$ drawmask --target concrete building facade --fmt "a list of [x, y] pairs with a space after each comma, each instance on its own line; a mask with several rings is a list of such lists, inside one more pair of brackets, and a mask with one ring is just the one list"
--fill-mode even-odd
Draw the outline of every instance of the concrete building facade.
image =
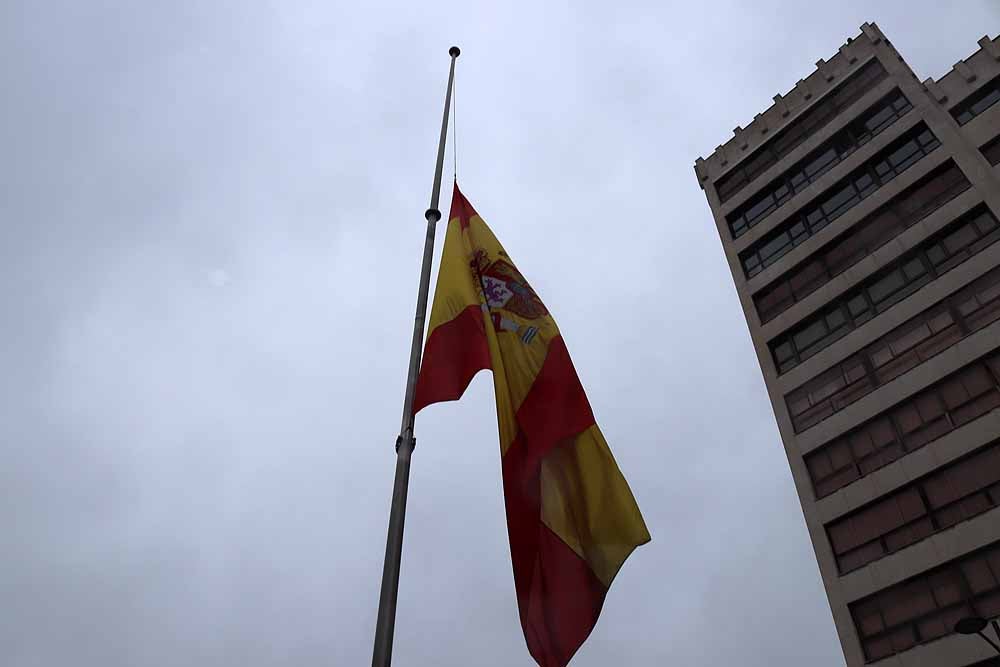
[[744, 128], [694, 167], [712, 211], [767, 387], [848, 667], [870, 664], [903, 667], [1000, 665], [996, 655], [982, 639], [953, 632], [959, 617], [1000, 617], [1000, 242], [1000, 39], [981, 38], [978, 50], [938, 80], [920, 81], [876, 24], [864, 24], [859, 33]]

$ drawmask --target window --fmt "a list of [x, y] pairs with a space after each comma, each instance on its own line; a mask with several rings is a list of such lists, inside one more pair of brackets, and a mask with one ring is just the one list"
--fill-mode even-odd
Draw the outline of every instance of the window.
[[834, 492], [1000, 406], [1000, 352], [994, 351], [895, 405], [883, 413], [805, 455], [804, 459], [817, 498], [822, 498]]
[[979, 149], [989, 162], [994, 166], [1000, 163], [1000, 135], [999, 135]]
[[895, 166], [908, 164], [913, 157], [919, 152], [919, 146], [917, 142], [908, 142], [902, 146], [888, 156], [888, 161], [890, 166]]
[[[969, 187], [969, 182], [954, 163], [949, 162], [930, 174], [795, 267], [753, 296], [761, 322], [768, 322], [812, 293], [874, 251], [951, 200]], [[794, 244], [807, 235], [805, 224], [800, 221], [789, 230], [788, 242]], [[760, 264], [759, 255], [751, 255], [751, 269]]]
[[1000, 615], [1000, 545], [995, 544], [934, 569], [930, 570], [850, 604], [849, 607], [867, 662], [874, 662], [921, 644], [952, 634], [955, 622], [962, 617], [975, 616], [991, 619]]
[[954, 462], [859, 509], [827, 524], [826, 529], [841, 574], [858, 568], [965, 520], [970, 519], [1000, 504], [1000, 439], [968, 456]]
[[[727, 216], [731, 232], [736, 239], [790, 199], [792, 195], [804, 189], [876, 134], [890, 125], [913, 107], [898, 89], [892, 92], [863, 113], [860, 117], [845, 127], [815, 150], [765, 187], [756, 195]], [[889, 114], [877, 124], [875, 130], [869, 127], [869, 120], [876, 114]]]
[[[797, 245], [814, 234], [938, 146], [938, 140], [921, 124], [911, 130], [866, 163], [801, 209], [742, 253], [740, 257], [745, 274], [749, 278], [753, 277]], [[729, 216], [741, 215], [734, 220], [738, 227], [731, 227], [735, 237], [739, 236], [752, 225], [741, 208]], [[780, 247], [780, 252], [766, 254], [763, 249]], [[799, 235], [792, 239], [792, 228], [801, 229]]]
[[907, 279], [903, 274], [901, 270], [897, 268], [889, 272], [869, 287], [868, 296], [876, 306], [883, 304], [900, 290], [908, 285]]
[[806, 165], [803, 169], [803, 176], [802, 183], [813, 180], [826, 171], [831, 166], [837, 162], [839, 158], [839, 154], [836, 147], [830, 147]]
[[[966, 337], [1000, 318], [1000, 268], [996, 268], [965, 287], [897, 327], [876, 341], [787, 394], [785, 398], [795, 432], [800, 432], [814, 425]], [[868, 302], [862, 294], [847, 303], [847, 309], [853, 318], [866, 311]], [[790, 340], [782, 351], [782, 363], [788, 363], [795, 353]], [[958, 310], [964, 303], [964, 313]]]
[[[850, 290], [837, 297], [820, 313], [816, 313], [804, 319], [801, 323], [772, 340], [772, 348], [791, 342], [793, 353], [782, 362], [775, 360], [779, 374], [786, 372], [872, 317], [886, 310], [937, 277], [959, 264], [1000, 238], [1000, 225], [987, 208], [980, 206], [930, 237]], [[831, 313], [837, 313], [835, 325], [831, 323]]]
[[828, 328], [824, 319], [820, 318], [808, 326], [803, 328], [793, 336], [794, 347], [799, 350], [804, 350], [818, 342], [827, 334]]
[[888, 107], [882, 109], [865, 121], [864, 126], [871, 132], [876, 132], [890, 122], [893, 117], [893, 107]]
[[851, 183], [844, 185], [824, 202], [821, 207], [824, 214], [830, 219], [837, 217], [845, 210], [851, 207], [860, 201], [861, 197], [858, 191], [856, 184]]
[[965, 124], [988, 109], [1000, 99], [1000, 75], [988, 82], [952, 109], [951, 113], [960, 126]]
[[794, 238], [789, 233], [775, 238], [760, 248], [760, 257], [765, 261], [772, 256], [779, 253], [790, 243], [794, 243]]
[[[770, 166], [776, 163], [834, 118], [845, 108], [854, 102], [885, 78], [887, 73], [879, 62], [873, 59], [862, 66], [828, 95], [795, 119], [769, 142], [758, 149], [716, 182], [716, 189], [721, 202], [725, 202], [745, 187]], [[900, 114], [904, 112], [903, 103], [897, 100], [892, 107]], [[869, 131], [874, 134], [885, 127], [873, 128]]]

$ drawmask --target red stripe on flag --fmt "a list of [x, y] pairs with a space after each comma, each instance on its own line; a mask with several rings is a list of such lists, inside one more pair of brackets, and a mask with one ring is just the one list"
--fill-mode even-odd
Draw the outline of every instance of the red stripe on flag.
[[453, 219], [457, 217], [460, 221], [460, 228], [464, 229], [469, 226], [471, 217], [478, 215], [470, 203], [460, 191], [456, 180], [453, 191], [453, 196], [449, 220]]
[[517, 420], [521, 430], [503, 458], [504, 492], [513, 569], [521, 622], [529, 650], [541, 667], [564, 667], [594, 628], [607, 591], [585, 561], [542, 522], [540, 476], [542, 459], [557, 446], [572, 446], [576, 436], [595, 423], [592, 411], [561, 337], [556, 337], [550, 343], [542, 368], [517, 413]]
[[545, 525], [540, 525], [538, 569], [533, 579], [525, 632], [529, 651], [541, 667], [565, 667], [596, 625], [607, 591], [591, 570], [588, 564]]
[[435, 328], [428, 338], [414, 396], [414, 415], [425, 406], [435, 403], [456, 400], [461, 397], [471, 380], [478, 371], [491, 368], [490, 356], [481, 306], [469, 305], [453, 319]]
[[532, 579], [537, 559], [540, 524], [540, 466], [530, 464], [527, 447], [523, 433], [519, 433], [502, 460], [502, 472], [506, 513], [513, 571], [521, 623], [526, 631]]
[[503, 459], [503, 475], [506, 511], [513, 569], [521, 624], [529, 651], [541, 667], [565, 667], [596, 625], [607, 591], [586, 562], [541, 521], [540, 502], [540, 459], [533, 456], [521, 432]]
[[561, 336], [556, 336], [549, 343], [545, 360], [527, 395], [516, 413], [517, 421], [531, 450], [531, 456], [540, 466], [540, 460], [560, 441], [580, 434], [595, 423], [594, 415]]

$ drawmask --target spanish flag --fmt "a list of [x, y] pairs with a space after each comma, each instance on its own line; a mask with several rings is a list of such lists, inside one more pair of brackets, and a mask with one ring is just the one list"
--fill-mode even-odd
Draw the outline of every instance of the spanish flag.
[[558, 329], [550, 313], [456, 184], [454, 191], [423, 360], [416, 386], [414, 410], [439, 402], [459, 399], [477, 371], [492, 368], [498, 416], [504, 493], [513, 570], [521, 624], [530, 653], [541, 667], [564, 667], [592, 631], [612, 581], [632, 550], [651, 540], [637, 504], [602, 435]]

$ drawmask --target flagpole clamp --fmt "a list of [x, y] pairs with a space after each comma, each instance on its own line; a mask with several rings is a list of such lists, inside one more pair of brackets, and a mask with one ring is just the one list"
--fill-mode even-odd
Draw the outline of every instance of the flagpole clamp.
[[[403, 442], [403, 436], [401, 435], [397, 437], [395, 444], [395, 451], [398, 453], [401, 446]], [[415, 449], [417, 440], [414, 436], [410, 436], [411, 447], [411, 451]]]

